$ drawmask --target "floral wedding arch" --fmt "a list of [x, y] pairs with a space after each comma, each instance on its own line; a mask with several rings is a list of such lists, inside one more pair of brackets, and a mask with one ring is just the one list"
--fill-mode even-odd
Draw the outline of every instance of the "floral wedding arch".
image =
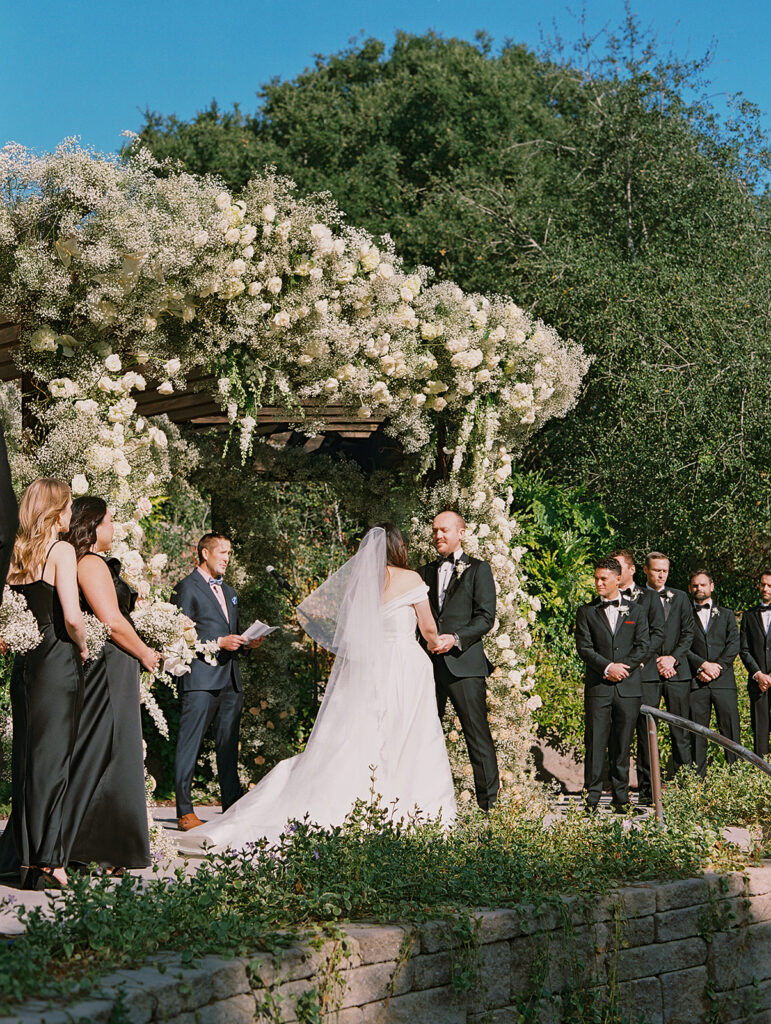
[[[20, 431], [13, 469], [19, 485], [43, 473], [67, 477], [76, 493], [95, 492], [112, 503], [118, 524], [116, 553], [140, 592], [151, 600], [162, 559], [142, 559], [143, 522], [171, 476], [193, 462], [191, 446], [167, 420], [149, 421], [138, 414], [134, 395], [154, 379], [159, 394], [175, 394], [193, 371], [208, 373], [245, 458], [251, 453], [258, 411], [262, 405], [284, 406], [289, 420], [312, 432], [327, 403], [347, 407], [362, 421], [379, 416], [417, 466], [412, 545], [427, 549], [429, 516], [451, 503], [469, 520], [468, 552], [491, 560], [499, 590], [498, 620], [487, 641], [497, 669], [489, 690], [490, 717], [506, 782], [514, 793], [528, 774], [534, 670], [526, 656], [538, 601], [526, 593], [508, 484], [512, 463], [530, 433], [573, 407], [588, 361], [581, 349], [504, 297], [467, 294], [451, 282], [433, 282], [429, 268], [406, 273], [388, 237], [378, 240], [346, 223], [329, 195], [299, 196], [291, 182], [267, 170], [235, 198], [214, 179], [193, 177], [136, 147], [127, 160], [104, 158], [67, 141], [54, 154], [38, 157], [13, 144], [0, 152], [0, 317], [19, 325], [19, 341], [14, 357], [32, 393], [37, 430]], [[452, 756], [460, 737], [451, 729], [448, 740]]]

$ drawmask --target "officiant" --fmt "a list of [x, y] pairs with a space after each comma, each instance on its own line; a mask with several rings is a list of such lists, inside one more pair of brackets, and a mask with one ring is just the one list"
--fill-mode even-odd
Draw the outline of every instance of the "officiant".
[[179, 677], [180, 697], [180, 718], [175, 757], [175, 787], [178, 828], [187, 831], [203, 824], [194, 811], [191, 795], [192, 781], [202, 742], [211, 724], [215, 723], [215, 748], [222, 807], [224, 811], [243, 794], [238, 776], [239, 731], [243, 700], [241, 679], [238, 659], [241, 652], [259, 647], [263, 639], [247, 640], [241, 635], [237, 593], [223, 578], [231, 556], [231, 540], [222, 533], [206, 533], [198, 543], [198, 566], [176, 585], [171, 599], [195, 624], [199, 640], [216, 640], [220, 649], [215, 664], [210, 664], [199, 656], [192, 664], [190, 673]]

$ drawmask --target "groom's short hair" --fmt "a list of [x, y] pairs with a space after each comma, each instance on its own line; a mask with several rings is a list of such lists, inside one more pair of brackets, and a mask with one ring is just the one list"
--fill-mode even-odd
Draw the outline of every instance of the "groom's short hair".
[[210, 532], [202, 536], [198, 543], [197, 547], [198, 561], [200, 565], [203, 561], [203, 553], [204, 549], [210, 550], [213, 541], [224, 541], [230, 543], [231, 541], [229, 537], [221, 533]]
[[466, 528], [466, 524], [465, 520], [461, 514], [454, 509], [444, 509], [440, 514], [450, 514], [454, 515], [458, 523], [459, 527], [464, 529]]

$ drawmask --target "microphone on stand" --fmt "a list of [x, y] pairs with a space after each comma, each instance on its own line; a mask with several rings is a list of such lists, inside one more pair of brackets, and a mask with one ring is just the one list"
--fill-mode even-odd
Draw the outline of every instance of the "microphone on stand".
[[288, 580], [272, 565], [266, 565], [265, 569], [275, 580], [282, 589], [293, 597], [296, 597], [296, 590]]

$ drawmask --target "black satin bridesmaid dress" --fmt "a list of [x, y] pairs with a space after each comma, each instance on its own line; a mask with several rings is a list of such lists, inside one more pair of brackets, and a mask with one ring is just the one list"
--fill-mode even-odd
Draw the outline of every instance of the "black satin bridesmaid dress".
[[[103, 867], [140, 868], [150, 865], [150, 855], [144, 773], [139, 683], [140, 667], [137, 659], [108, 640], [98, 658], [86, 663], [84, 703], [71, 763], [66, 818], [74, 836], [69, 853], [69, 863], [82, 864], [96, 863]], [[112, 576], [121, 613], [128, 619], [136, 600], [136, 592], [120, 577], [120, 562], [113, 558], [106, 560]], [[102, 557], [92, 552], [82, 557]], [[84, 610], [92, 611], [84, 601]]]
[[[84, 679], [79, 651], [67, 633], [56, 588], [42, 579], [26, 584], [12, 585], [12, 589], [24, 596], [37, 621], [43, 640], [36, 648], [15, 658], [10, 687], [13, 729], [11, 769], [12, 775], [12, 814], [0, 845], [0, 870], [4, 874], [18, 871], [20, 865], [55, 868], [68, 863], [74, 834], [69, 825], [67, 803], [71, 764], [83, 701]], [[22, 870], [21, 885], [26, 884], [26, 871]]]

